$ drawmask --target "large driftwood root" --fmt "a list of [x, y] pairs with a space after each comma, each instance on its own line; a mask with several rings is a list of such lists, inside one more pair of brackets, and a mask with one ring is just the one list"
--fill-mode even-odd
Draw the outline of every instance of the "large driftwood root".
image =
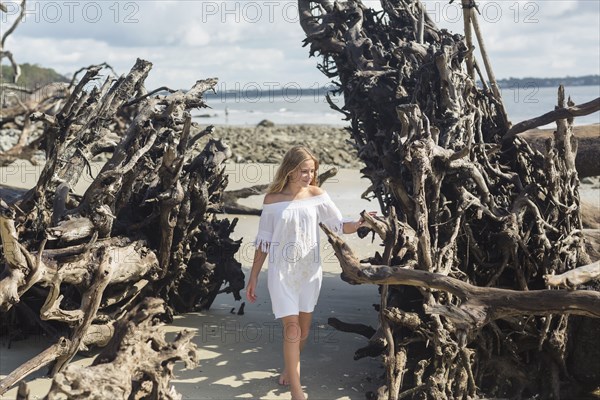
[[[311, 53], [323, 56], [319, 69], [336, 82], [345, 104], [339, 109], [350, 121], [350, 135], [365, 167], [360, 171], [372, 181], [369, 196], [377, 200], [386, 218], [368, 223], [383, 241], [385, 250], [364, 261], [364, 269], [347, 248], [339, 247], [340, 262], [355, 265], [360, 274], [345, 267], [341, 278], [355, 283], [366, 277], [381, 285], [380, 334], [368, 351], [383, 355], [387, 380], [378, 393], [381, 399], [409, 398], [428, 399], [473, 398], [477, 395], [513, 398], [527, 397], [558, 398], [569, 386], [576, 391], [579, 381], [572, 380], [567, 363], [573, 350], [566, 344], [571, 330], [569, 313], [596, 317], [598, 283], [592, 280], [573, 291], [545, 290], [544, 276], [560, 275], [593, 262], [587, 252], [580, 206], [573, 117], [598, 110], [598, 99], [576, 107], [560, 87], [556, 110], [536, 119], [512, 127], [506, 114], [479, 26], [475, 2], [462, 0], [465, 22], [465, 37], [438, 28], [420, 1], [381, 0], [381, 10], [373, 10], [361, 2], [298, 1], [302, 25]], [[517, 135], [524, 128], [555, 121], [558, 128], [538, 151]], [[482, 54], [485, 77], [475, 57], [476, 48]], [[419, 324], [408, 324], [405, 317], [414, 313]]]
[[[44, 123], [43, 139], [46, 161], [36, 185], [24, 193], [13, 193], [8, 201], [0, 202], [0, 234], [5, 267], [0, 279], [0, 321], [6, 334], [15, 329], [25, 333], [33, 323], [65, 345], [51, 347], [43, 356], [43, 364], [53, 362], [52, 375], [65, 371], [74, 354], [94, 346], [103, 346], [110, 341], [122, 317], [144, 298], [150, 296], [163, 298], [168, 314], [209, 308], [219, 292], [231, 293], [238, 301], [245, 282], [241, 265], [234, 257], [242, 242], [229, 238], [238, 220], [217, 219], [215, 213], [220, 210], [227, 181], [224, 162], [232, 155], [229, 146], [218, 139], [209, 139], [202, 150], [192, 147], [207, 132], [191, 120], [190, 110], [206, 106], [202, 96], [216, 85], [217, 79], [198, 80], [188, 91], [163, 90], [160, 94], [146, 92], [144, 82], [153, 65], [138, 59], [129, 73], [117, 79], [111, 75], [104, 78], [100, 85], [89, 89], [89, 83], [102, 77], [103, 65], [83, 69], [81, 79], [69, 86], [69, 94], [55, 113], [34, 112], [31, 117]], [[109, 149], [113, 154], [82, 195], [73, 194], [73, 189], [88, 172], [90, 160]], [[34, 370], [31, 364], [37, 358], [25, 364], [3, 382], [2, 391]]]

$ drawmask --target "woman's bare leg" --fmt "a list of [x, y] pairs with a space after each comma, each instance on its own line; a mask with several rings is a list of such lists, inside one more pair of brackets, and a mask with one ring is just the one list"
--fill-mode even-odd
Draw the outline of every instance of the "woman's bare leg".
[[[310, 333], [310, 329], [312, 320], [312, 313], [299, 312], [298, 321], [300, 328], [301, 332], [300, 343], [300, 354], [305, 346]], [[284, 369], [282, 373], [279, 378], [279, 385], [289, 385], [289, 380], [286, 368], [284, 364]]]
[[299, 320], [299, 316], [294, 315], [283, 317], [283, 344], [284, 362], [285, 366], [284, 370], [283, 379], [286, 375], [289, 382], [291, 396], [293, 400], [304, 400], [305, 397], [301, 387], [300, 378], [300, 344], [302, 340], [302, 333]]
[[301, 331], [301, 336], [300, 349], [301, 353], [306, 343], [308, 338], [310, 334], [310, 330], [312, 319], [312, 313], [299, 312], [299, 323]]

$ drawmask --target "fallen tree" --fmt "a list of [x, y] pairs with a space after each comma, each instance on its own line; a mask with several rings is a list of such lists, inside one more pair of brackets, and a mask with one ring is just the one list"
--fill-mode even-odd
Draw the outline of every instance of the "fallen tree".
[[[580, 179], [588, 177], [600, 176], [600, 163], [597, 162], [597, 154], [600, 154], [600, 125], [593, 125], [585, 127], [574, 127], [574, 131], [577, 144], [577, 149], [575, 159], [575, 166]], [[546, 146], [546, 142], [553, 137], [552, 131], [538, 130], [535, 129], [518, 135], [535, 149], [543, 153]]]
[[[360, 171], [371, 180], [371, 198], [378, 200], [385, 217], [364, 217], [383, 242], [383, 251], [359, 263], [339, 238], [327, 231], [344, 271], [341, 277], [355, 283], [381, 284], [380, 324], [366, 347], [357, 351], [354, 358], [383, 355], [387, 379], [377, 395], [379, 399], [418, 398], [445, 399], [487, 397], [526, 397], [555, 398], [576, 396], [600, 383], [599, 373], [581, 373], [600, 370], [597, 358], [586, 357], [584, 347], [594, 345], [582, 336], [585, 329], [598, 325], [598, 282], [583, 283], [569, 291], [548, 290], [544, 278], [595, 263], [586, 254], [575, 164], [577, 145], [572, 132], [572, 116], [597, 111], [598, 100], [576, 107], [560, 87], [556, 111], [513, 127], [506, 113], [479, 27], [474, 2], [462, 0], [466, 32], [463, 37], [438, 28], [428, 15], [420, 1], [382, 0], [379, 12], [358, 2], [298, 1], [302, 24], [311, 53], [323, 56], [319, 69], [337, 84], [345, 106], [337, 108], [348, 118], [353, 142], [365, 167]], [[555, 120], [558, 127], [541, 152], [533, 148], [516, 133]], [[475, 44], [481, 49], [482, 69], [475, 55]]]
[[[229, 147], [219, 140], [210, 139], [202, 150], [190, 146], [207, 132], [191, 121], [190, 110], [205, 107], [202, 95], [216, 85], [217, 79], [202, 80], [186, 91], [165, 91], [155, 94], [145, 92], [144, 83], [152, 64], [139, 59], [127, 75], [117, 78], [108, 75], [100, 86], [89, 88], [89, 83], [100, 78], [104, 66], [91, 66], [71, 89], [61, 108], [55, 115], [35, 111], [30, 118], [44, 123], [43, 144], [47, 157], [36, 185], [24, 193], [18, 193], [0, 204], [0, 231], [5, 268], [0, 279], [0, 317], [4, 333], [42, 329], [58, 343], [42, 356], [44, 363], [52, 363], [53, 376], [63, 371], [77, 351], [108, 344], [124, 315], [146, 297], [160, 297], [165, 303], [168, 314], [209, 308], [218, 293], [227, 292], [239, 300], [244, 281], [241, 265], [234, 257], [241, 244], [229, 238], [238, 220], [216, 219], [227, 182], [223, 165], [230, 155]], [[89, 171], [90, 160], [106, 149], [107, 140], [115, 150], [83, 194], [74, 193], [74, 187]], [[112, 129], [122, 114], [132, 116], [116, 138]], [[2, 393], [11, 386], [1, 381]], [[11, 385], [25, 375], [11, 378]], [[24, 374], [32, 371], [27, 368], [20, 371]]]

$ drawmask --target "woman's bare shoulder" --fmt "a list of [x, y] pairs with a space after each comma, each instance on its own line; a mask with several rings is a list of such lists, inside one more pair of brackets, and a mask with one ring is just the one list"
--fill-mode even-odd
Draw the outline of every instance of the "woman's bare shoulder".
[[283, 194], [279, 193], [267, 193], [264, 198], [263, 203], [264, 204], [270, 204], [282, 201]]
[[313, 185], [309, 186], [309, 189], [312, 196], [318, 196], [323, 194], [326, 193], [323, 189], [317, 186], [311, 186]]
[[[290, 196], [280, 192], [276, 192], [274, 193], [267, 193], [264, 198], [263, 203], [264, 205], [276, 203], [281, 202], [285, 202], [295, 200], [292, 198]], [[308, 190], [311, 195], [307, 197], [313, 197], [321, 195], [327, 193], [319, 187], [315, 186], [309, 186]]]

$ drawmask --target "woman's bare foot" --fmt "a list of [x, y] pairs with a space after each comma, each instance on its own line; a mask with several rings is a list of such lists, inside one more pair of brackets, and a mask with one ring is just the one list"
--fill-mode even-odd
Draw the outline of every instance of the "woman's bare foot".
[[279, 385], [286, 386], [290, 385], [289, 384], [289, 379], [287, 373], [287, 372], [284, 368], [284, 370], [279, 377]]
[[292, 400], [306, 400], [304, 393], [301, 388], [297, 390], [298, 391], [292, 390], [290, 391], [291, 397]]

